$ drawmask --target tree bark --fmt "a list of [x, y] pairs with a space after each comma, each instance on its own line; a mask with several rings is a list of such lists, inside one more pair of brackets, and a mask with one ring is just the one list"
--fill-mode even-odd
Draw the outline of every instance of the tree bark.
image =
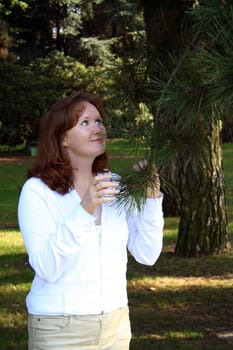
[[148, 45], [148, 52], [152, 54], [156, 52], [157, 57], [165, 56], [174, 49], [174, 50], [178, 51], [179, 49], [184, 47], [184, 43], [187, 38], [186, 35], [190, 35], [188, 30], [189, 24], [188, 18], [185, 14], [187, 10], [192, 5], [189, 1], [171, 0], [141, 0], [140, 3], [143, 8], [145, 27]]
[[228, 226], [228, 221], [226, 209], [226, 202], [222, 161], [222, 152], [220, 136], [220, 122], [212, 121], [209, 134], [200, 137], [205, 141], [202, 146], [198, 164], [194, 163], [191, 157], [182, 160], [179, 173], [180, 179], [180, 194], [181, 198], [180, 205], [180, 220], [178, 234], [178, 238], [175, 251], [179, 256], [194, 256], [207, 255], [219, 252], [229, 247]]

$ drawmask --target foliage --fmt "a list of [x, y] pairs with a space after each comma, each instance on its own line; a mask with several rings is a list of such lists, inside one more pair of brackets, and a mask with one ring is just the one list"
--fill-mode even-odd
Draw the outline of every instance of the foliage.
[[[1, 63], [1, 74], [0, 81], [1, 89], [0, 98], [2, 102], [0, 109], [1, 122], [0, 131], [0, 143], [13, 145], [37, 138], [36, 133], [40, 117], [55, 100], [74, 91], [85, 89], [97, 92], [104, 99], [106, 108], [106, 117], [105, 122], [109, 131], [109, 135], [120, 136], [129, 126], [127, 120], [136, 113], [129, 108], [122, 110], [114, 96], [118, 93], [120, 86], [115, 89], [113, 82], [117, 75], [112, 68], [119, 55], [135, 55], [140, 48], [144, 36], [143, 31], [144, 27], [142, 13], [137, 11], [137, 7], [133, 1], [119, 0], [115, 2], [102, 0], [94, 1], [72, 0], [68, 2], [61, 0], [46, 0], [42, 2], [35, 0], [2, 2], [0, 9], [0, 16], [7, 24], [10, 40], [9, 53], [5, 61]], [[12, 58], [15, 65], [11, 64]], [[8, 95], [6, 100], [6, 90]], [[21, 101], [20, 105], [16, 102]]]
[[[221, 104], [222, 112], [222, 117], [231, 117], [233, 96], [233, 66], [232, 62], [233, 52], [233, 45], [232, 41], [233, 29], [233, 5], [232, 1], [226, 1], [222, 2], [222, 6], [219, 6], [219, 1], [215, 0], [210, 5], [208, 1], [204, 0], [202, 5], [190, 13], [195, 18], [195, 27], [197, 31], [202, 31], [202, 44], [195, 61], [199, 63], [201, 62], [204, 68], [201, 72], [205, 80], [205, 85], [209, 92], [210, 98]], [[211, 12], [212, 15], [207, 18], [207, 14]], [[208, 30], [205, 29], [208, 24]]]
[[2, 62], [0, 65], [0, 118], [1, 122], [0, 129], [0, 144], [14, 145], [24, 143], [25, 143], [34, 130], [36, 124], [39, 117], [44, 110], [46, 103], [47, 95], [41, 91], [44, 91], [44, 84], [42, 79], [38, 79], [30, 68], [20, 66], [10, 63]]
[[104, 40], [99, 40], [98, 37], [89, 37], [87, 38], [81, 38], [81, 46], [87, 54], [89, 63], [91, 61], [93, 65], [102, 66], [106, 66], [104, 65], [111, 64], [114, 60], [114, 56], [112, 52], [111, 48], [117, 41], [118, 40], [113, 38]]
[[28, 66], [23, 66], [11, 63], [5, 62], [0, 63], [0, 144], [15, 145], [28, 142], [37, 139], [38, 124], [42, 114], [48, 110], [52, 103], [66, 95], [76, 91], [87, 89], [94, 92], [97, 91], [102, 95], [108, 90], [111, 83], [110, 77], [106, 75], [105, 70], [100, 67], [87, 67], [76, 60], [59, 52], [54, 52], [43, 59], [41, 58], [34, 61]]
[[[101, 59], [98, 53], [104, 52], [105, 57], [117, 52], [125, 53], [129, 50], [132, 53], [136, 51], [136, 47], [141, 47], [137, 43], [143, 37], [143, 21], [142, 14], [138, 11], [134, 1], [128, 2], [124, 0], [111, 1], [97, 0], [93, 1], [81, 0], [69, 0], [69, 2], [62, 0], [44, 0], [44, 1], [32, 0], [16, 1], [5, 2], [0, 5], [0, 16], [8, 25], [9, 29], [9, 33], [12, 39], [11, 51], [16, 55], [21, 62], [27, 63], [36, 58], [45, 56], [54, 50], [59, 50], [69, 56], [77, 58], [81, 62], [85, 64], [93, 64], [93, 57]], [[88, 38], [93, 41], [89, 53], [94, 56], [90, 59], [87, 54]]]

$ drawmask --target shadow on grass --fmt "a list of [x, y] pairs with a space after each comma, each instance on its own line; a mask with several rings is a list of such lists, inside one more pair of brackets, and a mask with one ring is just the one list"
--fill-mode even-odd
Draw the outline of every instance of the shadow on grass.
[[147, 350], [151, 349], [155, 350], [172, 349], [229, 349], [233, 349], [233, 338], [230, 337], [223, 340], [218, 338], [218, 333], [233, 332], [233, 318], [232, 314], [233, 304], [233, 286], [230, 288], [193, 287], [181, 289], [174, 287], [174, 290], [160, 289], [152, 289], [146, 286], [138, 288], [129, 287], [129, 301], [131, 317], [133, 337], [133, 350], [145, 349]]
[[[180, 349], [185, 350], [233, 350], [233, 344], [233, 292], [232, 253], [198, 259], [194, 258], [186, 259], [177, 257], [172, 253], [163, 253], [154, 267], [146, 267], [135, 262], [132, 257], [129, 258], [128, 277], [128, 290], [131, 315], [133, 337], [131, 348], [135, 350], [143, 349], [150, 350]], [[222, 332], [231, 334], [231, 336], [220, 340], [217, 335]]]
[[1, 287], [0, 300], [0, 306], [1, 310], [0, 319], [0, 350], [27, 350], [27, 313], [25, 305], [25, 301], [26, 295], [28, 291], [28, 287], [21, 286], [20, 283], [16, 284], [13, 283], [6, 286]]
[[233, 278], [233, 256], [232, 251], [227, 253], [223, 253], [220, 255], [215, 255], [206, 257], [198, 258], [182, 258], [177, 256], [171, 252], [163, 252], [154, 266], [150, 267], [139, 264], [130, 256], [129, 258], [128, 279], [136, 277], [143, 277], [147, 276], [154, 277], [160, 276], [175, 277], [209, 277], [213, 276], [218, 277], [224, 279]]
[[164, 338], [154, 338], [150, 335], [146, 334], [139, 337], [133, 336], [130, 349], [133, 350], [145, 349], [146, 350], [176, 350], [174, 349], [181, 350], [179, 349], [186, 350], [232, 350], [232, 346], [233, 346], [231, 341], [223, 341], [217, 338], [213, 338], [212, 336], [208, 336], [203, 339], [196, 339], [196, 337], [185, 339], [178, 338], [171, 335]]
[[25, 314], [22, 324], [15, 325], [12, 327], [7, 327], [1, 326], [0, 335], [0, 349], [3, 350], [27, 350], [28, 348], [28, 344], [27, 339], [28, 337], [27, 332], [26, 317], [27, 317]]
[[10, 254], [0, 255], [0, 263], [1, 283], [1, 287], [5, 284], [11, 283], [10, 284], [14, 285], [31, 282], [33, 277], [33, 271], [30, 266], [28, 262], [28, 258], [26, 253], [14, 253]]
[[11, 253], [9, 254], [0, 255], [0, 274], [1, 278], [0, 299], [0, 307], [1, 311], [0, 316], [0, 350], [27, 350], [27, 313], [25, 305], [25, 299], [29, 289], [33, 276], [33, 272], [28, 263], [27, 253]]

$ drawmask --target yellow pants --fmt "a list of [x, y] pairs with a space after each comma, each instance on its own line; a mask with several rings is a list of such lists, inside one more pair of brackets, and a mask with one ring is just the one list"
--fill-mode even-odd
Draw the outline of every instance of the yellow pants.
[[98, 315], [70, 316], [49, 316], [29, 315], [28, 318], [29, 350], [102, 350], [128, 350], [131, 337], [131, 333], [128, 307], [115, 310], [109, 313]]

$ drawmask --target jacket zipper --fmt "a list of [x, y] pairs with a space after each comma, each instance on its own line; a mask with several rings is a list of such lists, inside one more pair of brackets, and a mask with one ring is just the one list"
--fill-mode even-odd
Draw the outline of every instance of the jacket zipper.
[[103, 279], [103, 272], [102, 255], [102, 227], [100, 226], [98, 227], [99, 239], [99, 253], [100, 269], [99, 273], [100, 279], [99, 293], [100, 299], [100, 304], [101, 314], [105, 313], [104, 312], [103, 307], [103, 283], [102, 285]]

